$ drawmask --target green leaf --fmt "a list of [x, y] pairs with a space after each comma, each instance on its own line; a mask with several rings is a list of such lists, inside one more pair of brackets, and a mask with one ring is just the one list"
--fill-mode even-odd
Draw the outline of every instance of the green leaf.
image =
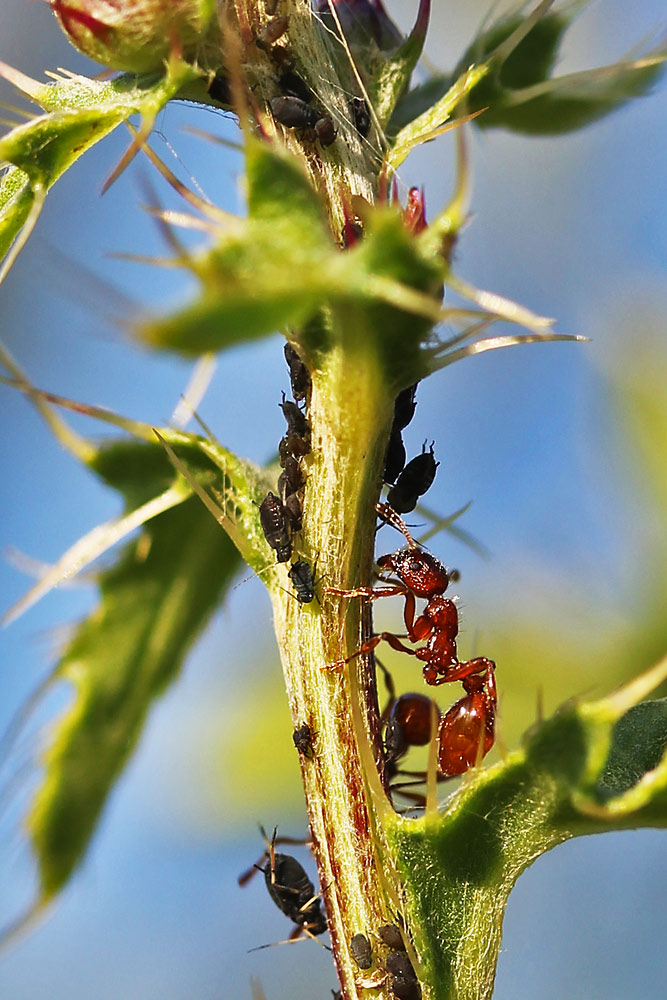
[[570, 837], [640, 826], [667, 827], [667, 705], [664, 701], [632, 703], [665, 678], [667, 659], [647, 674], [602, 702], [570, 704], [527, 734], [522, 748], [508, 755], [500, 765], [472, 774], [443, 810], [412, 821], [389, 814], [386, 828], [393, 858], [405, 885], [408, 921], [423, 963], [422, 975], [436, 1000], [464, 1000], [491, 996], [506, 902], [517, 877], [539, 856]]
[[335, 255], [322, 204], [297, 161], [273, 146], [250, 139], [246, 151], [248, 175], [248, 219], [221, 227], [217, 242], [210, 250], [190, 259], [189, 264], [202, 282], [200, 299], [173, 316], [143, 324], [136, 331], [148, 344], [176, 349], [188, 354], [197, 354], [265, 336], [288, 325], [298, 326], [316, 311], [333, 277], [330, 270], [341, 256]]
[[[132, 753], [153, 702], [177, 676], [186, 651], [202, 629], [240, 565], [240, 557], [232, 542], [195, 496], [147, 523], [138, 537], [124, 549], [116, 565], [100, 574], [101, 604], [77, 630], [58, 665], [54, 680], [68, 680], [74, 688], [74, 700], [56, 725], [53, 740], [44, 758], [45, 774], [30, 811], [28, 826], [39, 867], [42, 903], [59, 891], [83, 858], [112, 787]], [[122, 489], [133, 504], [158, 491], [175, 475], [161, 446], [124, 442], [103, 449], [93, 464], [104, 480]], [[189, 448], [189, 463], [202, 467], [202, 457]], [[204, 478], [213, 478], [215, 471], [209, 462]]]
[[371, 100], [379, 121], [384, 126], [389, 119], [398, 101], [405, 90], [422, 53], [429, 21], [431, 4], [429, 0], [421, 0], [415, 24], [410, 34], [401, 45], [382, 62], [377, 75], [370, 87]]
[[488, 72], [489, 64], [476, 65], [472, 66], [455, 79], [442, 96], [422, 113], [399, 130], [385, 159], [388, 176], [392, 175], [404, 161], [412, 149], [421, 144], [430, 141], [438, 136], [445, 125], [450, 119], [454, 110], [475, 88]]
[[667, 50], [661, 49], [640, 59], [623, 61], [597, 69], [556, 78], [534, 86], [507, 92], [488, 114], [481, 115], [478, 123], [480, 127], [502, 127], [528, 134], [556, 135], [576, 130], [600, 119], [621, 107], [633, 98], [645, 95], [663, 72]]
[[597, 782], [597, 792], [601, 801], [606, 802], [628, 791], [638, 783], [646, 773], [657, 768], [665, 754], [667, 746], [667, 699], [644, 702], [633, 707], [615, 724], [609, 754]]
[[383, 353], [395, 363], [404, 355], [410, 357], [440, 315], [440, 288], [443, 272], [442, 262], [430, 252], [423, 251], [418, 240], [407, 231], [397, 210], [384, 208], [369, 209], [363, 241], [344, 253], [331, 237], [320, 199], [297, 162], [273, 146], [250, 139], [247, 152], [249, 185], [249, 219], [223, 224], [217, 243], [188, 262], [203, 284], [198, 300], [175, 315], [140, 325], [136, 334], [148, 343], [192, 354], [225, 348], [235, 343], [266, 336], [284, 327], [306, 327], [323, 347], [322, 306], [327, 306], [333, 315], [327, 331], [336, 330], [340, 341], [349, 329], [349, 307], [374, 310], [381, 320], [362, 320], [356, 332], [382, 345]]
[[24, 171], [10, 166], [0, 178], [0, 260], [5, 255], [26, 222], [35, 201], [35, 194], [31, 186], [29, 177]]
[[519, 43], [508, 54], [504, 45], [525, 21], [515, 14], [504, 18], [484, 31], [466, 51], [452, 74], [435, 76], [407, 94], [398, 105], [390, 123], [390, 133], [403, 128], [417, 116], [425, 114], [451, 87], [454, 81], [472, 64], [488, 60], [490, 71], [476, 82], [467, 99], [467, 110], [472, 113], [484, 110], [475, 123], [481, 128], [500, 127], [526, 134], [560, 134], [578, 129], [605, 116], [633, 98], [647, 93], [664, 68], [667, 50], [662, 46], [640, 58], [623, 60], [608, 66], [555, 78], [551, 75], [564, 34], [586, 0], [569, 5], [538, 19]]
[[[4, 255], [17, 237], [16, 252], [8, 259], [11, 264], [34, 225], [46, 192], [80, 156], [135, 113], [143, 117], [142, 139], [146, 137], [157, 113], [184, 85], [197, 77], [197, 72], [184, 63], [172, 60], [165, 75], [144, 77], [125, 75], [103, 82], [73, 75], [60, 77], [53, 84], [40, 84], [0, 62], [0, 74], [48, 112], [12, 129], [0, 139], [0, 161], [13, 165], [19, 171], [10, 169], [0, 179], [0, 254]], [[23, 225], [26, 229], [23, 240], [18, 236]], [[6, 265], [0, 276], [9, 269]]]

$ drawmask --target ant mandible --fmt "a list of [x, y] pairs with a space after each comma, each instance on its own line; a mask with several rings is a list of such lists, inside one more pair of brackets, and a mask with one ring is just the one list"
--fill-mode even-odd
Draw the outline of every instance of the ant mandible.
[[[332, 669], [342, 667], [353, 659], [371, 651], [383, 640], [393, 648], [415, 656], [424, 663], [423, 672], [424, 680], [430, 685], [462, 681], [474, 675], [493, 673], [493, 661], [480, 657], [466, 661], [458, 661], [456, 639], [458, 632], [458, 611], [454, 602], [443, 596], [451, 580], [458, 579], [457, 571], [449, 571], [436, 557], [422, 549], [412, 537], [406, 525], [397, 513], [386, 504], [378, 503], [376, 508], [382, 519], [402, 532], [408, 543], [408, 548], [381, 557], [376, 561], [382, 571], [392, 573], [401, 581], [377, 588], [363, 587], [349, 590], [327, 587], [325, 593], [345, 598], [366, 597], [372, 600], [387, 596], [401, 595], [405, 598], [404, 619], [408, 638], [413, 644], [425, 640], [426, 644], [416, 649], [410, 648], [396, 634], [384, 631], [373, 636], [351, 655], [332, 664]], [[416, 618], [416, 600], [424, 597], [427, 602], [421, 614]]]

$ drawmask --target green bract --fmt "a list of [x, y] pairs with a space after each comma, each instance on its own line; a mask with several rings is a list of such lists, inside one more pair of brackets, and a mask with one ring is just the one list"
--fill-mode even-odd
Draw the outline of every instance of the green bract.
[[131, 0], [49, 0], [51, 7], [72, 44], [92, 59], [106, 66], [135, 73], [153, 72], [160, 69], [174, 53], [188, 60], [215, 70], [222, 65], [221, 38], [215, 0]]

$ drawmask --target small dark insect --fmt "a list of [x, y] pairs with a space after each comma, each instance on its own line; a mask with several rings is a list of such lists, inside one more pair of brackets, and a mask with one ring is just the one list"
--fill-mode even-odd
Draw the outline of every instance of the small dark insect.
[[394, 416], [385, 461], [384, 482], [393, 484], [404, 469], [406, 456], [401, 432], [410, 422], [413, 418], [416, 406], [416, 393], [418, 382], [401, 391], [396, 398], [394, 406]]
[[329, 115], [325, 115], [317, 120], [315, 124], [315, 132], [320, 143], [324, 147], [331, 145], [335, 140], [337, 133], [333, 120]]
[[208, 87], [208, 93], [213, 99], [226, 106], [231, 106], [232, 97], [230, 85], [228, 77], [221, 72], [218, 71]]
[[383, 477], [383, 482], [393, 484], [396, 480], [404, 468], [406, 459], [406, 453], [400, 429], [392, 429], [390, 436], [385, 459], [385, 467]]
[[306, 401], [310, 392], [311, 386], [311, 379], [308, 369], [298, 353], [289, 342], [284, 345], [284, 351], [285, 359], [289, 369], [292, 392], [293, 397], [296, 402]]
[[354, 97], [348, 101], [348, 108], [355, 127], [359, 134], [364, 138], [368, 136], [371, 125], [371, 119], [368, 107], [366, 103], [362, 98]]
[[288, 575], [295, 589], [297, 600], [302, 603], [311, 603], [314, 597], [314, 583], [312, 570], [308, 564], [304, 560], [299, 560], [293, 564], [289, 571]]
[[398, 1000], [421, 1000], [421, 989], [414, 969], [405, 951], [392, 951], [387, 957], [385, 963], [386, 970], [392, 977], [391, 987], [394, 995]]
[[300, 928], [310, 935], [323, 934], [327, 929], [326, 917], [321, 908], [321, 898], [315, 893], [313, 884], [299, 862], [292, 856], [275, 852], [276, 829], [273, 834], [269, 849], [267, 862], [262, 869], [267, 889], [276, 906]]
[[381, 926], [377, 932], [379, 938], [387, 947], [394, 951], [405, 951], [405, 944], [399, 928], [393, 924]]
[[308, 434], [302, 437], [298, 434], [288, 430], [287, 434], [283, 437], [279, 443], [279, 453], [283, 467], [284, 457], [288, 455], [296, 457], [301, 457], [311, 452], [311, 445], [310, 430], [308, 430]]
[[310, 427], [306, 418], [295, 402], [286, 399], [284, 392], [282, 395], [282, 401], [279, 405], [282, 410], [288, 425], [288, 431], [303, 437], [310, 436]]
[[369, 969], [373, 962], [371, 945], [369, 940], [362, 932], [354, 935], [350, 942], [350, 951], [356, 963], [360, 969], [365, 970]]
[[392, 430], [402, 430], [410, 423], [413, 418], [416, 407], [416, 393], [419, 382], [417, 382], [401, 391], [396, 398], [394, 406], [394, 417]]
[[279, 123], [289, 128], [298, 128], [302, 129], [315, 128], [321, 115], [300, 98], [292, 96], [282, 96], [271, 99], [270, 105], [273, 116]]
[[284, 471], [279, 478], [278, 483], [278, 487], [284, 503], [288, 496], [298, 492], [303, 486], [305, 482], [305, 477], [298, 461], [294, 456], [287, 454], [285, 458], [283, 466]]
[[285, 509], [279, 497], [270, 491], [260, 505], [260, 523], [267, 542], [271, 548], [275, 550], [278, 563], [290, 560], [292, 549], [290, 531]]
[[289, 18], [285, 16], [271, 18], [261, 29], [255, 39], [256, 46], [269, 55], [274, 44], [286, 33], [289, 23]]
[[399, 514], [407, 513], [415, 509], [419, 496], [427, 492], [434, 480], [438, 464], [435, 460], [433, 450], [433, 443], [428, 452], [423, 445], [422, 454], [417, 456], [407, 464], [390, 490], [387, 496], [387, 503]]
[[288, 69], [281, 74], [278, 81], [281, 91], [283, 95], [297, 98], [308, 104], [313, 100], [314, 95], [304, 80], [293, 71]]
[[310, 759], [314, 756], [313, 741], [313, 734], [310, 727], [307, 723], [302, 726], [294, 730], [292, 736], [295, 747], [300, 754]]
[[301, 504], [297, 495], [292, 493], [285, 498], [284, 509], [287, 522], [293, 532], [297, 532], [301, 531], [303, 524], [303, 518]]
[[283, 401], [280, 405], [288, 425], [287, 433], [279, 446], [279, 452], [281, 456], [289, 454], [296, 456], [301, 456], [309, 453], [311, 449], [311, 431], [307, 420], [295, 402], [287, 400], [283, 392]]

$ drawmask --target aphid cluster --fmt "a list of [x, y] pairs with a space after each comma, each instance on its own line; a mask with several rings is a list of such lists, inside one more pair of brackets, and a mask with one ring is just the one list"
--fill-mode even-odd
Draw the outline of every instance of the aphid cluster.
[[370, 977], [362, 979], [359, 984], [363, 988], [371, 989], [379, 987], [389, 979], [391, 990], [396, 1000], [421, 1000], [421, 988], [412, 963], [406, 951], [403, 936], [398, 926], [389, 924], [379, 928], [375, 935], [379, 946], [376, 955], [368, 937], [362, 933], [356, 933], [350, 941], [350, 951], [355, 962], [362, 972], [367, 972], [376, 964], [376, 970]]
[[[301, 530], [303, 521], [301, 499], [306, 477], [300, 460], [311, 451], [311, 429], [303, 409], [307, 408], [311, 387], [310, 375], [298, 352], [287, 342], [284, 348], [285, 357], [289, 370], [293, 400], [288, 400], [284, 393], [280, 406], [286, 419], [287, 429], [278, 446], [280, 463], [282, 471], [278, 481], [278, 493], [269, 492], [260, 505], [260, 522], [268, 544], [275, 550], [277, 562], [289, 562], [292, 556], [293, 536]], [[294, 562], [289, 570], [288, 575], [293, 585], [296, 599], [302, 603], [310, 603], [315, 595], [313, 571], [307, 562], [301, 559]]]
[[289, 26], [289, 19], [286, 15], [274, 16], [278, 3], [272, 3], [267, 7], [271, 15], [255, 36], [255, 45], [271, 59], [279, 74], [276, 81], [280, 94], [269, 101], [273, 118], [285, 127], [302, 130], [305, 138], [319, 141], [322, 147], [330, 146], [336, 138], [335, 125], [330, 115], [314, 103], [315, 95], [305, 81], [297, 74], [289, 45], [283, 42]]
[[438, 464], [435, 460], [432, 443], [427, 452], [425, 443], [421, 453], [406, 464], [406, 452], [401, 433], [413, 418], [416, 406], [416, 393], [418, 382], [399, 392], [395, 402], [394, 416], [385, 459], [384, 482], [391, 485], [387, 498], [388, 503], [397, 514], [408, 513], [415, 509], [420, 496], [427, 492], [434, 480]]

